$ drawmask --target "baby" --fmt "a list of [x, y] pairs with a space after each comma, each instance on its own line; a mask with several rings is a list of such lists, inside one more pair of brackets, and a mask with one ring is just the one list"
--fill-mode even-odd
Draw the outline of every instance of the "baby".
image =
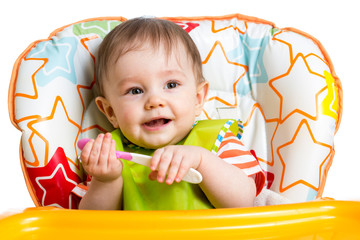
[[[97, 61], [96, 105], [116, 129], [113, 133], [100, 134], [95, 140], [90, 140], [82, 150], [81, 159], [84, 170], [92, 177], [87, 191], [79, 205], [79, 209], [115, 209], [138, 210], [177, 209], [196, 209], [242, 207], [252, 206], [256, 195], [260, 192], [264, 184], [265, 177], [256, 159], [243, 145], [237, 137], [238, 126], [236, 121], [222, 120], [207, 120], [196, 122], [195, 118], [201, 114], [209, 86], [202, 74], [202, 65], [200, 55], [190, 36], [178, 25], [170, 21], [153, 18], [135, 18], [122, 23], [107, 35], [100, 46]], [[116, 158], [115, 150], [143, 153], [152, 156], [150, 168]], [[199, 185], [181, 181], [191, 167], [202, 174], [203, 180]], [[221, 130], [226, 133], [220, 144], [214, 144]]]

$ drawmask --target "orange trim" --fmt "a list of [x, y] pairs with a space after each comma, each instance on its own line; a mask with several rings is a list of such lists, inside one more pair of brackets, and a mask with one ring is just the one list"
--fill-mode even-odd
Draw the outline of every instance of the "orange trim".
[[275, 24], [272, 22], [262, 19], [255, 17], [239, 14], [228, 14], [230, 15], [216, 16], [209, 16], [181, 17], [161, 17], [159, 18], [164, 19], [172, 21], [187, 21], [185, 20], [192, 21], [199, 21], [210, 20], [208, 21], [215, 20], [228, 20], [233, 18], [237, 18], [239, 20], [247, 21], [256, 23], [267, 24], [272, 26], [275, 27]]

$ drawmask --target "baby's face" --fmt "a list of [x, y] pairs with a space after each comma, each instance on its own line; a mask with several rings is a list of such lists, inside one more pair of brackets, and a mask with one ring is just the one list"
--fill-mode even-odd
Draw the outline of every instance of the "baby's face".
[[146, 148], [157, 148], [168, 145], [178, 143], [188, 134], [191, 129], [196, 117], [201, 113], [203, 104], [207, 93], [207, 83], [198, 83], [195, 77], [191, 63], [186, 54], [182, 45], [174, 49], [169, 57], [162, 47], [155, 51], [151, 46], [146, 46], [139, 50], [131, 51], [120, 57], [110, 71], [107, 79], [104, 83], [105, 99], [102, 101], [107, 101], [111, 109], [106, 114], [108, 118], [115, 128], [120, 128], [125, 137], [133, 143]]

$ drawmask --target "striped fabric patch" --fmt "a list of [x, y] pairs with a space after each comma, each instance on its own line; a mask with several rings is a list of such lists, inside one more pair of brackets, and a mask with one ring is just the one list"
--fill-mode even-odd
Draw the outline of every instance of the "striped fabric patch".
[[228, 120], [221, 129], [217, 138], [214, 145], [211, 150], [211, 152], [215, 153], [216, 154], [224, 137], [226, 132], [228, 131], [230, 127], [234, 122], [234, 120]]

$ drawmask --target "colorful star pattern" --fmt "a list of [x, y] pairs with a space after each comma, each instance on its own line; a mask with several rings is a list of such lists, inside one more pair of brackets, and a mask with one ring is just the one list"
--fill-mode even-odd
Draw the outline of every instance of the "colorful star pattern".
[[[317, 191], [319, 190], [321, 175], [320, 177], [322, 167], [329, 158], [332, 150], [332, 146], [319, 142], [314, 137], [309, 124], [306, 120], [303, 120], [294, 134], [291, 140], [278, 148], [278, 152], [283, 169], [281, 179], [280, 192], [283, 192], [297, 184], [303, 184]], [[308, 165], [315, 165], [316, 167], [307, 170], [314, 173], [311, 175], [304, 175], [297, 169], [301, 169], [303, 164]], [[292, 156], [292, 159], [286, 159], [281, 156]], [[298, 150], [304, 153], [303, 155], [297, 154]], [[288, 164], [290, 160], [292, 164]]]
[[180, 26], [188, 33], [189, 33], [194, 29], [200, 25], [198, 23], [186, 22], [175, 22]]
[[81, 182], [81, 178], [71, 170], [66, 156], [64, 151], [60, 146], [56, 151], [47, 165], [43, 167], [28, 167], [27, 170], [30, 180], [35, 191], [36, 195], [42, 206], [55, 206], [65, 208], [77, 208], [78, 199], [70, 193], [74, 187]]
[[[45, 144], [45, 153], [43, 157], [44, 161], [44, 165], [47, 165], [49, 153], [51, 156], [51, 149], [55, 147], [56, 148], [59, 146], [63, 147], [69, 154], [73, 156], [77, 156], [74, 146], [75, 142], [73, 144], [66, 138], [61, 137], [64, 135], [69, 137], [69, 139], [77, 139], [80, 132], [80, 126], [70, 118], [67, 112], [64, 104], [61, 98], [57, 97], [54, 104], [54, 107], [50, 115], [44, 118], [39, 118], [35, 120], [28, 123], [28, 126], [31, 131], [41, 139], [43, 139]], [[79, 169], [78, 163], [76, 157], [74, 161], [70, 159], [68, 160], [72, 163]], [[32, 149], [35, 149], [32, 144], [30, 140], [30, 145]], [[56, 146], [53, 147], [51, 143], [56, 142]], [[60, 129], [59, 126], [63, 126]]]
[[237, 62], [245, 66], [248, 66], [249, 70], [247, 73], [237, 85], [237, 92], [242, 95], [248, 94], [251, 90], [252, 84], [259, 83], [267, 83], [268, 79], [267, 73], [263, 63], [263, 58], [264, 52], [266, 48], [261, 44], [267, 44], [269, 40], [268, 41], [268, 36], [264, 38], [253, 38], [246, 33], [244, 34], [239, 34], [240, 42], [237, 48], [227, 53], [227, 55], [230, 61]]
[[[216, 100], [222, 103], [226, 106], [234, 107], [237, 106], [238, 94], [236, 88], [238, 82], [242, 79], [245, 74], [247, 70], [246, 66], [238, 63], [229, 61], [226, 55], [223, 47], [220, 42], [215, 42], [209, 54], [203, 62], [204, 73], [204, 77], [208, 80], [213, 79], [227, 79], [231, 83], [225, 85], [220, 82], [213, 81], [212, 87], [215, 89], [221, 90], [228, 93], [231, 93], [231, 95], [227, 94], [224, 98], [218, 98], [217, 96], [209, 98], [209, 101]], [[209, 70], [210, 74], [207, 74], [207, 69], [215, 69], [219, 64], [225, 67], [220, 71], [213, 71]]]
[[107, 34], [109, 32], [114, 28], [121, 23], [121, 21], [115, 20], [110, 20], [108, 21], [96, 21], [84, 22], [76, 24], [73, 27], [73, 33], [77, 36], [85, 35], [90, 34], [95, 34], [99, 36], [99, 37], [103, 39]]
[[[320, 195], [324, 186], [327, 171], [332, 161], [334, 132], [327, 132], [337, 127], [341, 116], [342, 89], [339, 81], [327, 56], [318, 42], [308, 35], [293, 29], [278, 29], [269, 22], [240, 15], [221, 18], [169, 18], [187, 31], [197, 44], [202, 58], [204, 75], [210, 84], [209, 96], [201, 118], [221, 118], [230, 115], [244, 122], [243, 142], [256, 152], [259, 161], [269, 177], [267, 187], [286, 196], [290, 190], [295, 201], [312, 200], [308, 196]], [[108, 124], [94, 112], [92, 88], [95, 82], [95, 66], [97, 47], [108, 32], [126, 19], [120, 17], [86, 20], [59, 29], [53, 33], [49, 39], [37, 42], [22, 55], [16, 66], [12, 84], [14, 90], [11, 94], [14, 104], [11, 119], [16, 126], [24, 132], [22, 144], [24, 152], [22, 158], [39, 201], [43, 205], [54, 205], [68, 208], [76, 205], [69, 191], [82, 177], [81, 167], [77, 159], [79, 153], [75, 143], [82, 137], [95, 137], [98, 132], [106, 131]], [[59, 197], [58, 192], [49, 187], [54, 179], [67, 187], [57, 187], [67, 191], [67, 195]], [[60, 94], [54, 88], [56, 82], [65, 82], [74, 89]], [[61, 161], [54, 164], [54, 156], [61, 155]], [[51, 107], [47, 108], [38, 107], [45, 101]], [[301, 190], [297, 195], [292, 193]]]
[[56, 78], [61, 77], [72, 82], [72, 83], [76, 84], [77, 80], [76, 75], [74, 61], [74, 56], [76, 52], [78, 43], [77, 39], [74, 37], [65, 37], [57, 40], [42, 42], [39, 43], [36, 48], [29, 52], [28, 58], [35, 59], [47, 59], [45, 66], [37, 73], [36, 77], [36, 81], [38, 85], [43, 87]]
[[[317, 97], [323, 87], [325, 86], [324, 77], [313, 73], [309, 70], [306, 62], [303, 56], [299, 55], [294, 61], [294, 64], [292, 65], [287, 73], [271, 80], [270, 85], [279, 97], [281, 100], [281, 104], [282, 112], [280, 112], [280, 120], [283, 121], [291, 115], [296, 112], [304, 115], [311, 119], [315, 119], [318, 111], [317, 110], [318, 106], [317, 102], [318, 98]], [[293, 86], [298, 91], [289, 91], [287, 90]], [[298, 81], [297, 76], [301, 74], [302, 76], [302, 81]], [[307, 87], [310, 85], [314, 86], [311, 88]]]

